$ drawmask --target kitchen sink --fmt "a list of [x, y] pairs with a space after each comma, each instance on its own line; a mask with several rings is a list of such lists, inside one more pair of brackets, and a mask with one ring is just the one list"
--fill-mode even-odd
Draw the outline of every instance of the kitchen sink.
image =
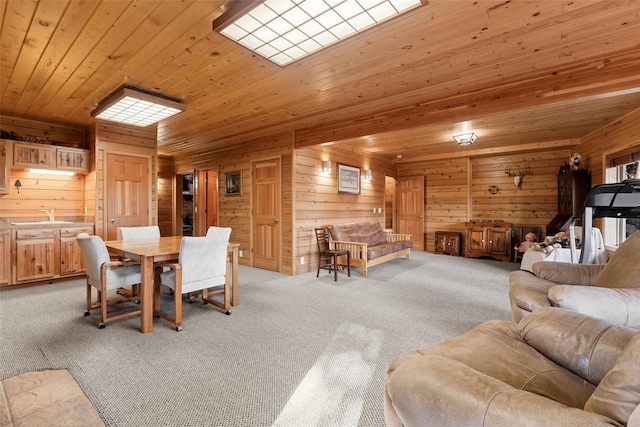
[[34, 225], [53, 224], [71, 224], [74, 222], [70, 221], [34, 221], [32, 222], [13, 222], [10, 224], [15, 225]]

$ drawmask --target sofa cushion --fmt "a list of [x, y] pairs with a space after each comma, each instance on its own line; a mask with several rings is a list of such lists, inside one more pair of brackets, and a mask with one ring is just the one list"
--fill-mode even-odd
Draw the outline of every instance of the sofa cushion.
[[351, 222], [353, 223], [335, 224], [330, 227], [330, 232], [333, 240], [338, 241], [348, 241], [366, 243], [370, 246], [373, 246], [383, 244], [387, 242], [386, 236], [379, 222]]
[[614, 254], [595, 280], [594, 286], [616, 288], [640, 288], [640, 262], [638, 262], [638, 254], [640, 254], [640, 231], [637, 231], [625, 240], [617, 249]]
[[640, 403], [640, 356], [640, 333], [636, 333], [624, 350], [612, 369], [607, 373], [585, 405], [585, 410], [606, 416], [618, 422], [622, 425], [626, 425], [629, 418]]
[[[464, 334], [446, 341], [435, 346], [407, 354], [390, 365], [390, 369], [412, 358], [419, 358], [425, 355], [436, 355], [453, 359], [487, 376], [498, 379], [511, 387], [546, 397], [571, 407], [582, 408], [596, 387], [567, 369], [540, 355], [536, 349], [529, 345], [519, 336], [517, 324], [501, 320], [495, 320], [484, 323]], [[443, 382], [442, 387], [447, 386]]]
[[606, 320], [612, 323], [640, 329], [640, 289], [610, 288], [573, 285], [559, 285], [549, 288], [548, 297], [552, 305]]
[[400, 241], [385, 243], [367, 247], [367, 259], [372, 260], [381, 256], [408, 248], [412, 248], [412, 241], [408, 240]]
[[526, 343], [551, 360], [594, 384], [598, 384], [606, 374], [614, 365], [628, 343], [637, 331], [623, 326], [615, 325], [600, 319], [585, 316], [575, 312], [558, 308], [540, 308], [522, 319], [519, 324], [519, 334]]
[[535, 263], [532, 267], [532, 271], [535, 276], [545, 280], [559, 284], [586, 285], [593, 285], [601, 272], [606, 265], [600, 264], [579, 264], [556, 262], [551, 262], [543, 261]]
[[509, 291], [510, 300], [517, 305], [516, 306], [529, 312], [531, 312], [538, 308], [547, 307], [551, 305], [547, 296], [548, 289], [556, 285], [556, 283], [539, 278], [528, 272], [521, 270], [510, 272], [509, 279], [510, 284]]

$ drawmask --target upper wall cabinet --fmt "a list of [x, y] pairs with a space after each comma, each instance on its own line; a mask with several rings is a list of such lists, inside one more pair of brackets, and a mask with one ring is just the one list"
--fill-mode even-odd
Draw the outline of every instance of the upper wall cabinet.
[[59, 147], [55, 147], [55, 157], [56, 169], [61, 170], [67, 170], [85, 173], [89, 173], [89, 152], [86, 150], [71, 148]]
[[35, 168], [72, 171], [82, 173], [89, 173], [89, 151], [87, 150], [40, 144], [14, 142], [13, 153], [13, 167]]
[[23, 167], [27, 168], [31, 167], [49, 169], [53, 169], [55, 165], [52, 160], [52, 146], [50, 145], [23, 143], [15, 142], [13, 152], [13, 167]]

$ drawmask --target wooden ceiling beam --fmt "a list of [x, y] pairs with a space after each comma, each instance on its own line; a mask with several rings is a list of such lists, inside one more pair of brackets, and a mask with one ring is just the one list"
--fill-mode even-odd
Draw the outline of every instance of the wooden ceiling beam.
[[558, 70], [550, 69], [538, 72], [539, 77], [532, 78], [514, 77], [514, 82], [438, 100], [432, 100], [347, 121], [329, 123], [318, 126], [303, 128], [295, 130], [294, 144], [296, 148], [347, 139], [446, 122], [470, 120], [476, 115], [485, 115], [538, 105], [542, 105], [591, 97], [605, 97], [625, 91], [640, 92], [640, 75], [637, 71], [640, 67], [640, 49], [634, 49], [615, 56], [602, 57], [576, 63]]
[[443, 160], [455, 158], [467, 158], [491, 156], [495, 156], [501, 154], [528, 152], [557, 149], [578, 146], [582, 141], [578, 139], [567, 139], [565, 140], [551, 141], [536, 143], [512, 145], [508, 146], [479, 149], [467, 149], [463, 151], [421, 155], [423, 156], [413, 156], [410, 158], [397, 159], [393, 160], [393, 164], [402, 164], [425, 161], [436, 160]]

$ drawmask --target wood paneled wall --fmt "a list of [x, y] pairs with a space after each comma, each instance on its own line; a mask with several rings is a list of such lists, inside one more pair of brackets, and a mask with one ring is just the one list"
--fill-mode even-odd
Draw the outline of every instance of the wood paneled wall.
[[[591, 180], [592, 186], [600, 184], [606, 183], [606, 169], [609, 167], [608, 160], [612, 158], [616, 157], [616, 153], [633, 148], [640, 149], [640, 109], [636, 109], [628, 115], [616, 120], [595, 132], [583, 138], [582, 143], [575, 151], [581, 154], [583, 161], [591, 172]], [[603, 220], [594, 220], [594, 225], [601, 228], [606, 239], [607, 232], [606, 226]]]
[[595, 132], [583, 138], [582, 143], [576, 150], [579, 153], [591, 172], [592, 185], [605, 183], [605, 171], [608, 166], [607, 159], [615, 157], [615, 153], [635, 147], [640, 147], [640, 109], [636, 109], [628, 115], [616, 120]]
[[[280, 157], [282, 162], [282, 218], [280, 222], [282, 231], [280, 272], [287, 274], [295, 274], [293, 262], [293, 231], [292, 176], [293, 172], [292, 161], [292, 135], [288, 134], [266, 137], [258, 140], [248, 141], [241, 147], [232, 150], [216, 152], [197, 158], [175, 158], [174, 163], [175, 173], [182, 174], [191, 173], [195, 170], [217, 169], [219, 173], [219, 183], [218, 222], [219, 226], [232, 228], [231, 240], [240, 243], [240, 249], [243, 253], [240, 263], [244, 265], [251, 265], [251, 161], [276, 157]], [[224, 194], [225, 174], [232, 172], [242, 172], [242, 194], [230, 196]]]
[[[326, 145], [295, 150], [295, 228], [296, 274], [317, 269], [317, 245], [314, 228], [320, 226], [353, 221], [378, 221], [384, 228], [385, 220], [384, 210], [385, 204], [385, 175], [396, 177], [398, 171], [391, 163], [379, 160], [369, 153], [364, 153], [345, 145]], [[337, 162], [360, 168], [362, 173], [366, 169], [372, 170], [372, 177], [371, 181], [361, 180], [361, 191], [359, 195], [338, 193], [337, 184]], [[330, 173], [321, 172], [323, 159], [331, 161], [332, 169]], [[374, 208], [381, 208], [381, 213], [373, 213]], [[300, 264], [303, 256], [305, 264]]]
[[435, 231], [451, 231], [464, 232], [464, 224], [468, 216], [468, 160], [464, 158], [447, 160], [438, 160], [422, 162], [401, 164], [399, 170], [399, 176], [412, 176], [421, 175], [426, 177], [425, 190], [425, 248], [432, 253], [435, 249]]
[[[71, 177], [50, 175], [32, 174], [23, 169], [10, 169], [10, 194], [0, 196], [0, 218], [22, 221], [43, 221], [48, 218], [40, 210], [54, 208], [57, 219], [80, 221], [84, 221], [85, 192], [84, 188], [86, 175], [75, 175]], [[9, 133], [13, 132], [19, 137], [51, 143], [58, 145], [71, 147], [86, 148], [84, 137], [84, 129], [5, 116], [1, 116], [0, 129]], [[21, 184], [19, 194], [14, 184], [16, 180], [20, 180]]]
[[[10, 194], [0, 196], [0, 218], [6, 218], [12, 221], [44, 221], [48, 219], [41, 209], [55, 209], [56, 219], [63, 220], [84, 221], [84, 183], [85, 175], [64, 176], [32, 174], [22, 169], [12, 169], [10, 173], [11, 179]], [[13, 184], [17, 179], [22, 183], [19, 193]]]
[[[156, 132], [155, 128], [139, 128], [102, 123], [98, 123], [87, 131], [91, 141], [92, 161], [90, 178], [95, 182], [88, 183], [85, 197], [94, 215], [95, 233], [105, 239], [106, 233], [105, 205], [106, 201], [104, 164], [105, 160], [105, 152], [112, 152], [125, 155], [150, 157], [151, 177], [151, 189], [150, 224], [157, 224], [158, 205], [157, 200], [157, 158], [156, 154], [157, 150]], [[94, 199], [88, 199], [91, 195]]]
[[[451, 231], [464, 232], [464, 222], [474, 219], [487, 220], [502, 220], [519, 225], [544, 227], [557, 213], [557, 175], [563, 161], [568, 161], [572, 150], [566, 149], [516, 154], [508, 154], [484, 157], [426, 161], [400, 165], [400, 176], [421, 175], [426, 176], [425, 195], [425, 235], [427, 251], [435, 251], [435, 231]], [[524, 170], [528, 165], [534, 173], [525, 176], [519, 189], [514, 185], [513, 178], [504, 173], [508, 165], [513, 170]], [[500, 190], [495, 194], [490, 194], [489, 186], [496, 186]]]
[[158, 156], [157, 159], [158, 166], [157, 171], [157, 203], [158, 207], [157, 218], [157, 223], [160, 229], [161, 236], [173, 236], [175, 228], [174, 225], [178, 220], [176, 212], [175, 183], [175, 175], [173, 162], [173, 158], [168, 156]]
[[[484, 220], [496, 219], [520, 225], [544, 227], [557, 213], [557, 193], [558, 187], [557, 175], [564, 161], [568, 162], [572, 150], [559, 150], [477, 158], [471, 159], [471, 205], [470, 218]], [[520, 187], [516, 187], [512, 178], [505, 174], [506, 167], [511, 167], [511, 171], [521, 171], [528, 167], [532, 168], [532, 174], [526, 175], [522, 180]], [[499, 190], [498, 194], [491, 194], [488, 190], [489, 186], [497, 186]]]
[[41, 141], [52, 144], [70, 147], [81, 148], [87, 148], [87, 142], [85, 136], [85, 130], [81, 128], [67, 126], [13, 117], [3, 116], [0, 119], [0, 130], [10, 133], [13, 132], [18, 136], [30, 140], [37, 137], [37, 141]]

